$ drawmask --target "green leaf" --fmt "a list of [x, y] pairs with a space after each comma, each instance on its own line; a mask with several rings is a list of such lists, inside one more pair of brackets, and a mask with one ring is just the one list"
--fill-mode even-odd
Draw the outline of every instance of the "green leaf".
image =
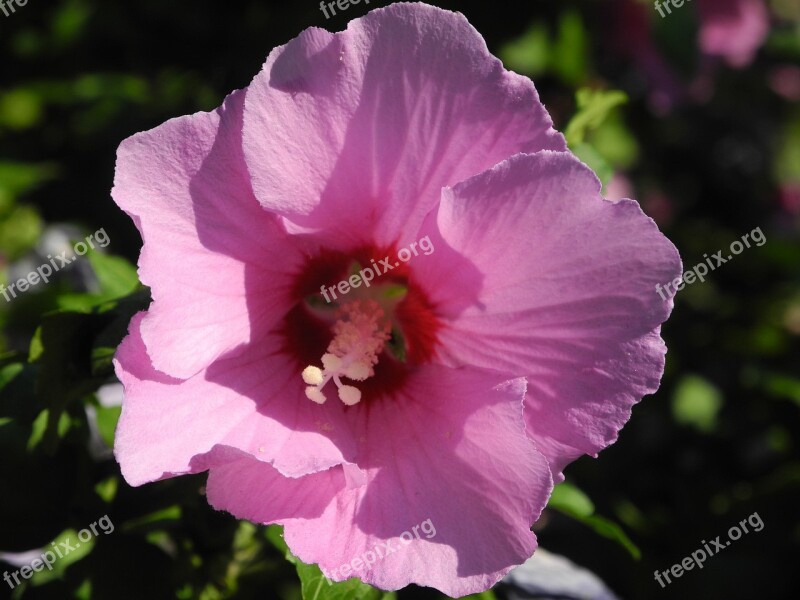
[[266, 537], [278, 550], [282, 552], [290, 563], [294, 564], [301, 582], [301, 591], [303, 600], [394, 600], [397, 596], [392, 592], [385, 592], [365, 584], [355, 577], [342, 582], [333, 582], [326, 578], [317, 565], [307, 565], [292, 555], [283, 538], [283, 530], [281, 526], [273, 525], [267, 528]]
[[615, 541], [624, 547], [635, 560], [640, 560], [641, 556], [641, 551], [630, 539], [624, 531], [621, 526], [607, 518], [597, 515], [585, 518], [584, 523], [591, 527], [597, 533], [602, 536]]
[[94, 250], [87, 255], [98, 282], [99, 290], [87, 293], [63, 293], [58, 296], [57, 301], [59, 310], [76, 312], [89, 313], [111, 301], [132, 295], [141, 288], [135, 267], [122, 257], [108, 255]]
[[764, 388], [774, 396], [788, 398], [800, 407], [800, 380], [793, 377], [781, 374], [766, 374], [764, 378]]
[[41, 413], [41, 409], [33, 400], [38, 371], [37, 367], [23, 362], [13, 362], [0, 367], [0, 427], [6, 426], [0, 438], [0, 442], [15, 444], [19, 448], [25, 447], [32, 431], [33, 424]]
[[635, 136], [628, 129], [619, 110], [612, 110], [604, 121], [595, 129], [587, 134], [587, 142], [614, 168], [626, 170], [635, 165], [639, 156], [639, 146]]
[[35, 208], [25, 205], [15, 207], [8, 216], [0, 221], [0, 250], [8, 255], [14, 260], [35, 246], [43, 231], [43, 222]]
[[61, 294], [57, 300], [59, 310], [66, 311], [89, 313], [111, 301], [132, 295], [141, 287], [136, 270], [128, 261], [121, 257], [107, 255], [93, 250], [87, 255], [98, 281], [99, 291], [88, 293], [73, 293]]
[[102, 295], [110, 299], [126, 296], [134, 292], [140, 286], [136, 269], [124, 258], [105, 254], [95, 251], [88, 254], [89, 260], [98, 279]]
[[573, 10], [568, 10], [560, 15], [556, 31], [551, 35], [546, 24], [542, 22], [534, 22], [523, 35], [502, 47], [499, 52], [499, 56], [507, 67], [514, 71], [529, 75], [553, 74], [570, 87], [577, 87], [587, 79], [588, 67], [588, 36], [580, 14]]
[[52, 548], [68, 547], [73, 549], [69, 551], [65, 550], [64, 555], [53, 562], [52, 566], [52, 570], [44, 569], [38, 572], [32, 573], [32, 581], [38, 586], [55, 579], [63, 579], [66, 575], [67, 568], [76, 563], [88, 555], [92, 550], [95, 544], [95, 537], [92, 535], [88, 541], [82, 542], [78, 540], [78, 532], [74, 530], [70, 529], [62, 532], [51, 544], [52, 547], [46, 547], [43, 549], [52, 551]]
[[590, 516], [594, 513], [595, 509], [594, 505], [588, 496], [578, 488], [566, 482], [563, 482], [555, 487], [547, 506], [574, 517], [579, 518]]
[[146, 310], [150, 303], [150, 294], [148, 289], [142, 289], [122, 299], [97, 307], [98, 312], [112, 319], [107, 325], [95, 338], [91, 353], [91, 368], [93, 375], [98, 377], [111, 376], [114, 371], [112, 361], [118, 346], [127, 334], [129, 324], [133, 316], [142, 310]]
[[[31, 435], [28, 441], [27, 450], [31, 451], [41, 442], [50, 424], [49, 409], [44, 409], [33, 423]], [[59, 438], [63, 438], [68, 431], [71, 425], [71, 421], [68, 415], [62, 412], [60, 415], [56, 425], [56, 432]]]
[[75, 592], [75, 600], [91, 600], [92, 596], [92, 587], [90, 579], [85, 579], [79, 587]]
[[522, 36], [508, 43], [500, 49], [499, 55], [506, 67], [516, 72], [531, 75], [539, 75], [547, 69], [550, 58], [550, 46], [549, 35], [545, 23], [538, 22], [533, 24]]
[[605, 120], [613, 109], [627, 102], [627, 95], [620, 91], [593, 90], [588, 88], [582, 88], [577, 91], [576, 96], [577, 111], [566, 127], [565, 136], [570, 147], [574, 146], [583, 142], [588, 132], [599, 127]]
[[31, 128], [40, 121], [43, 110], [41, 99], [31, 90], [23, 88], [16, 88], [0, 95], [0, 125], [13, 129], [20, 130]]
[[672, 410], [675, 420], [679, 423], [690, 426], [707, 433], [716, 429], [717, 421], [717, 415], [723, 403], [722, 395], [718, 388], [703, 378], [695, 375], [690, 375], [682, 378], [676, 387], [672, 402]]
[[125, 532], [144, 533], [161, 529], [165, 524], [172, 524], [181, 520], [183, 512], [182, 507], [178, 505], [173, 505], [130, 520], [123, 523], [120, 529]]
[[0, 368], [0, 391], [24, 370], [24, 364], [20, 363], [11, 363]]
[[68, 312], [90, 313], [99, 305], [107, 301], [107, 299], [97, 294], [87, 293], [60, 293], [56, 299], [58, 310]]
[[47, 424], [43, 439], [45, 452], [53, 453], [60, 438], [58, 434], [61, 415], [69, 405], [95, 390], [103, 381], [92, 376], [90, 366], [90, 353], [92, 340], [103, 325], [102, 321], [95, 316], [76, 313], [54, 313], [44, 319], [37, 334], [36, 351], [36, 361], [40, 368], [40, 373], [36, 387], [37, 401], [41, 407], [48, 409]]
[[96, 421], [100, 435], [108, 446], [113, 448], [114, 444], [114, 439], [116, 428], [121, 412], [121, 406], [103, 407], [105, 406], [96, 406]]
[[586, 81], [588, 69], [588, 47], [589, 43], [586, 30], [579, 12], [575, 10], [568, 10], [561, 15], [558, 25], [558, 35], [552, 48], [551, 63], [551, 69], [567, 84], [572, 87], [576, 87]]
[[488, 590], [483, 592], [459, 598], [458, 600], [498, 600], [495, 594], [492, 590]]
[[590, 145], [584, 142], [574, 145], [571, 149], [576, 156], [593, 170], [604, 186], [608, 184], [614, 174], [612, 166]]
[[0, 219], [4, 219], [13, 207], [13, 199], [17, 196], [35, 188], [48, 180], [56, 176], [58, 172], [56, 166], [50, 163], [38, 164], [33, 164], [14, 162], [0, 161]]
[[111, 476], [97, 483], [94, 487], [95, 492], [107, 503], [111, 503], [116, 496], [119, 485], [119, 478], [116, 476]]
[[39, 360], [44, 351], [44, 347], [41, 339], [42, 331], [41, 327], [37, 328], [32, 337], [29, 348], [29, 362], [33, 363]]
[[[31, 343], [30, 362], [38, 366], [39, 372], [36, 387], [37, 406], [47, 410], [47, 425], [43, 438], [43, 446], [46, 453], [53, 453], [59, 440], [58, 424], [62, 414], [72, 402], [76, 402], [93, 392], [113, 374], [111, 360], [113, 352], [127, 332], [128, 324], [133, 315], [147, 306], [149, 302], [149, 291], [143, 290], [128, 297], [96, 307], [89, 314], [74, 312], [52, 312], [44, 318]], [[104, 420], [100, 425], [110, 427], [116, 414], [100, 411], [99, 416]], [[106, 438], [111, 433], [106, 430]]]
[[600, 535], [617, 542], [627, 550], [635, 560], [640, 560], [641, 552], [618, 524], [604, 517], [594, 514], [595, 510], [594, 504], [586, 494], [576, 487], [566, 482], [556, 485], [547, 507], [554, 509], [588, 526]]

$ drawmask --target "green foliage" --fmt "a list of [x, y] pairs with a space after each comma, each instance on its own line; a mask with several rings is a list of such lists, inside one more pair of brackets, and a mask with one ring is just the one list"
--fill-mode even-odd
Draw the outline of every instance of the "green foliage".
[[800, 380], [796, 377], [779, 374], [765, 374], [765, 389], [776, 396], [786, 398], [800, 406]]
[[32, 207], [23, 205], [16, 207], [7, 213], [0, 221], [0, 240], [2, 240], [2, 251], [12, 258], [17, 258], [33, 247], [41, 235], [43, 228], [43, 223], [37, 211]]
[[37, 125], [41, 118], [42, 114], [42, 109], [41, 100], [39, 96], [29, 90], [23, 89], [15, 89], [0, 95], [0, 127], [6, 127], [19, 130], [27, 129]]
[[630, 131], [622, 119], [622, 109], [616, 108], [610, 111], [602, 122], [594, 129], [587, 133], [587, 140], [608, 163], [616, 169], [628, 170], [635, 165], [639, 158], [640, 149], [636, 138]]
[[676, 388], [672, 402], [672, 409], [675, 420], [679, 423], [688, 425], [707, 433], [717, 428], [717, 415], [723, 403], [722, 395], [717, 387], [701, 377], [693, 375], [687, 375], [681, 379]]
[[594, 505], [587, 495], [576, 487], [564, 481], [555, 487], [548, 503], [548, 507], [569, 516], [590, 527], [599, 535], [615, 541], [627, 550], [634, 559], [639, 560], [641, 556], [641, 552], [620, 526], [609, 519], [595, 514], [595, 509]]
[[572, 146], [571, 149], [578, 158], [593, 170], [603, 185], [607, 185], [612, 178], [614, 174], [613, 168], [593, 146], [587, 143], [579, 143]]
[[594, 171], [604, 186], [609, 183], [614, 174], [614, 165], [622, 167], [630, 166], [635, 158], [636, 144], [630, 137], [618, 117], [613, 119], [615, 109], [628, 101], [624, 93], [617, 91], [594, 90], [587, 88], [580, 88], [576, 94], [577, 111], [567, 125], [564, 134], [572, 152]]
[[97, 251], [90, 251], [87, 256], [97, 279], [98, 290], [85, 293], [71, 293], [61, 294], [57, 301], [59, 309], [67, 311], [84, 312], [90, 312], [97, 307], [112, 300], [130, 295], [140, 286], [136, 269], [126, 260], [120, 257], [111, 256]]
[[800, 184], [800, 111], [796, 111], [788, 121], [784, 129], [781, 133], [777, 156], [774, 165], [774, 170], [776, 178], [781, 182]]
[[576, 94], [577, 111], [566, 127], [564, 134], [570, 146], [581, 144], [589, 131], [596, 129], [606, 120], [613, 109], [627, 102], [628, 98], [625, 93], [618, 91], [595, 90], [587, 88], [580, 88]]
[[273, 525], [267, 528], [266, 537], [276, 548], [284, 554], [287, 560], [295, 566], [301, 583], [301, 591], [303, 600], [395, 600], [396, 596], [393, 592], [384, 592], [361, 582], [358, 578], [354, 577], [342, 582], [333, 582], [324, 575], [318, 566], [305, 564], [294, 556], [289, 550], [283, 537], [283, 527]]
[[0, 256], [4, 255], [13, 260], [18, 258], [31, 249], [37, 242], [43, 230], [43, 223], [36, 208], [30, 205], [18, 205], [16, 199], [23, 194], [36, 188], [55, 175], [57, 169], [51, 164], [36, 165], [4, 161], [0, 161]]
[[125, 333], [123, 325], [127, 323], [135, 312], [146, 307], [148, 300], [146, 296], [140, 295], [124, 302], [102, 306], [92, 313], [57, 312], [45, 317], [32, 342], [30, 352], [30, 362], [35, 365], [38, 376], [35, 387], [36, 405], [46, 407], [34, 423], [34, 438], [37, 442], [41, 439], [46, 452], [52, 454], [67, 429], [62, 421], [69, 406], [79, 401], [95, 390], [113, 373], [108, 352], [102, 349], [118, 345]]
[[569, 86], [578, 86], [585, 82], [589, 68], [587, 32], [581, 15], [573, 10], [567, 10], [561, 14], [555, 26], [551, 28], [541, 21], [535, 21], [522, 36], [504, 45], [499, 52], [500, 57], [509, 69], [532, 76], [553, 73]]
[[58, 168], [51, 163], [33, 164], [18, 162], [0, 161], [0, 215], [4, 215], [10, 208], [11, 201], [17, 196], [33, 190], [58, 174]]
[[508, 68], [518, 72], [533, 75], [537, 75], [546, 71], [550, 61], [550, 51], [551, 43], [546, 25], [541, 22], [534, 22], [522, 36], [506, 44], [500, 51], [500, 57]]

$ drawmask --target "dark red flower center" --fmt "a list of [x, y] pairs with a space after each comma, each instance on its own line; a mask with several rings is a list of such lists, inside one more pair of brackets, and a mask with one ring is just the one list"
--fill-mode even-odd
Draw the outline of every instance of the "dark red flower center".
[[293, 357], [308, 386], [307, 393], [310, 399], [321, 403], [334, 394], [334, 387], [325, 385], [332, 380], [339, 389], [339, 399], [350, 405], [388, 395], [399, 388], [411, 372], [420, 365], [433, 359], [436, 352], [441, 322], [423, 289], [414, 281], [412, 266], [397, 260], [394, 248], [360, 247], [349, 253], [323, 251], [309, 258], [304, 269], [297, 277], [292, 292], [297, 303], [285, 318], [280, 330], [285, 340], [284, 350]]

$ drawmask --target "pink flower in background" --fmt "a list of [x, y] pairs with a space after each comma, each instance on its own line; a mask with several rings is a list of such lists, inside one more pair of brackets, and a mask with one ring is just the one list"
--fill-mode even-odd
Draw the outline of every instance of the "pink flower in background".
[[797, 216], [800, 215], [800, 182], [793, 182], [785, 182], [779, 187], [778, 194], [780, 206], [786, 212], [793, 216]]
[[783, 64], [772, 67], [768, 72], [767, 77], [769, 86], [774, 92], [783, 98], [791, 102], [800, 102], [800, 67], [788, 64]]
[[753, 61], [758, 50], [765, 40], [769, 30], [769, 13], [764, 0], [698, 0], [697, 6], [700, 20], [699, 42], [701, 50], [707, 55], [722, 57], [731, 67], [745, 67]]
[[642, 77], [649, 90], [649, 103], [652, 110], [658, 114], [667, 114], [677, 105], [685, 101], [687, 94], [686, 85], [666, 60], [658, 48], [653, 35], [653, 7], [634, 0], [621, 0], [609, 6], [611, 10], [606, 17], [612, 32], [608, 40], [609, 45], [620, 55], [636, 67], [636, 76]]
[[611, 33], [608, 42], [611, 48], [629, 62], [634, 77], [647, 85], [649, 106], [654, 113], [661, 115], [670, 113], [675, 107], [690, 101], [701, 104], [709, 101], [714, 93], [715, 77], [721, 58], [731, 67], [742, 68], [750, 64], [765, 41], [769, 30], [769, 13], [764, 0], [699, 0], [695, 1], [699, 30], [696, 42], [702, 55], [697, 71], [691, 81], [684, 81], [670, 62], [657, 41], [654, 31], [654, 26], [670, 27], [677, 10], [686, 10], [690, 5], [685, 3], [679, 8], [673, 5], [671, 11], [662, 16], [649, 4], [634, 0], [620, 0], [611, 5], [606, 17]]
[[[135, 220], [144, 241], [138, 272], [154, 296], [151, 308], [135, 317], [115, 363], [126, 393], [114, 451], [131, 485], [208, 469], [207, 497], [213, 506], [254, 522], [284, 524], [286, 541], [296, 555], [339, 580], [352, 576], [388, 590], [415, 582], [458, 596], [485, 590], [534, 553], [537, 538], [530, 530], [566, 464], [583, 454], [595, 454], [614, 441], [638, 399], [657, 390], [666, 352], [658, 330], [672, 308], [655, 293], [655, 284], [676, 278], [682, 271], [677, 251], [633, 200], [604, 201], [595, 175], [568, 152], [529, 80], [504, 70], [463, 16], [420, 4], [395, 4], [356, 20], [338, 35], [314, 27], [274, 51], [248, 89], [233, 93], [216, 112], [182, 117], [124, 141], [119, 150], [113, 199]], [[326, 304], [319, 293], [373, 264], [382, 275]], [[432, 249], [406, 263], [394, 259], [421, 239]], [[436, 535], [397, 538], [427, 520]], [[372, 564], [341, 568], [383, 548]]]

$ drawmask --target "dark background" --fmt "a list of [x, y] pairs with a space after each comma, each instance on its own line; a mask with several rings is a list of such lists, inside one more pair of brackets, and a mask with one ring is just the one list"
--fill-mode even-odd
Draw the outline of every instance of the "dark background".
[[[702, 49], [697, 37], [710, 18], [694, 0], [662, 19], [650, 4], [633, 0], [553, 1], [524, 2], [431, 2], [464, 13], [508, 68], [531, 76], [561, 131], [576, 111], [575, 92], [582, 87], [624, 91], [629, 97], [586, 140], [616, 174], [607, 192], [637, 198], [681, 252], [686, 270], [758, 227], [767, 238], [680, 293], [663, 333], [670, 351], [661, 390], [636, 407], [618, 442], [595, 459], [583, 458], [566, 470], [567, 479], [593, 499], [597, 514], [618, 523], [642, 553], [638, 562], [619, 544], [558, 511], [548, 511], [537, 526], [541, 545], [595, 572], [622, 598], [793, 598], [800, 590], [800, 450], [800, 105], [800, 5], [793, 1], [762, 1], [769, 11], [769, 31], [752, 59], [735, 65]], [[217, 107], [227, 92], [248, 85], [270, 51], [311, 25], [337, 30], [382, 2], [362, 3], [326, 20], [317, 2], [112, 0], [33, 0], [0, 22], [0, 282], [15, 264], [30, 258], [48, 229], [74, 225], [82, 236], [104, 227], [111, 240], [107, 251], [135, 263], [141, 243], [135, 227], [110, 199], [116, 147], [123, 138], [176, 116]], [[113, 535], [99, 536], [89, 553], [61, 567], [60, 577], [16, 590], [16, 598], [298, 598], [300, 589], [294, 569], [267, 543], [263, 528], [250, 527], [209, 508], [200, 492], [202, 475], [131, 489], [108, 454], [92, 457], [86, 449], [94, 417], [108, 440], [117, 412], [98, 403], [94, 389], [111, 381], [109, 370], [80, 363], [106, 328], [147, 301], [139, 296], [103, 315], [91, 306], [121, 294], [99, 274], [75, 268], [45, 288], [0, 306], [0, 552], [20, 552], [43, 546], [108, 514], [117, 527]], [[755, 511], [765, 524], [664, 589], [653, 580], [654, 569], [665, 570]], [[52, 361], [38, 360], [28, 347], [46, 312], [79, 304], [87, 315], [64, 321], [45, 343]], [[61, 346], [65, 368], [51, 376], [75, 385], [59, 407], [41, 390]], [[408, 588], [399, 597], [438, 598], [437, 592]], [[62, 410], [64, 424], [53, 431], [42, 424]], [[10, 592], [0, 580], [0, 599]]]

